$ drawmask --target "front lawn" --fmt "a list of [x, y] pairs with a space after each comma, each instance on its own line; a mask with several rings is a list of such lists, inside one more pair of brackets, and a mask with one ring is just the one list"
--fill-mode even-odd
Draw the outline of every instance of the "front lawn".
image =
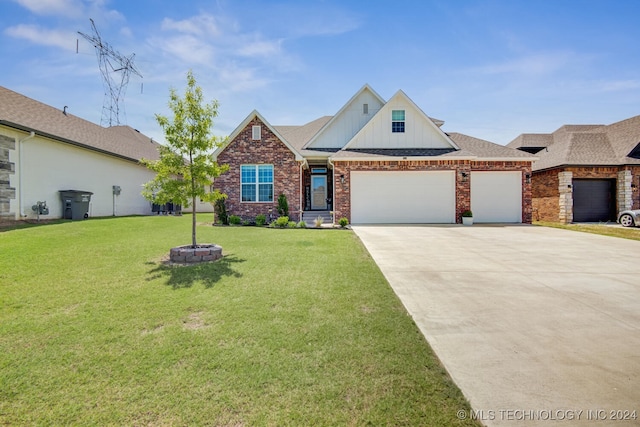
[[640, 228], [634, 227], [626, 228], [620, 225], [607, 223], [600, 224], [586, 223], [576, 223], [566, 224], [551, 222], [535, 221], [534, 225], [565, 229], [589, 233], [635, 240], [640, 240]]
[[[470, 409], [460, 392], [452, 382], [357, 237], [347, 230], [279, 230], [251, 227], [212, 227], [203, 223], [198, 228], [199, 242], [222, 244], [226, 256], [219, 262], [189, 267], [169, 267], [160, 262], [170, 247], [190, 243], [190, 216], [178, 217], [145, 217], [96, 219], [0, 232], [0, 425], [410, 425], [441, 426], [478, 424], [457, 418], [456, 411]], [[211, 221], [211, 213], [198, 219]]]

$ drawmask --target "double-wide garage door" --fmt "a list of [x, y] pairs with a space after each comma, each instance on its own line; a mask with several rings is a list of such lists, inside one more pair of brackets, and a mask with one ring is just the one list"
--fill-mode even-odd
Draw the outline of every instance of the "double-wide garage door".
[[455, 171], [449, 171], [375, 171], [352, 171], [350, 176], [351, 182], [351, 222], [363, 224], [370, 223], [455, 223]]
[[[351, 184], [351, 222], [356, 224], [381, 223], [455, 223], [456, 196], [455, 171], [352, 171], [350, 176]], [[507, 222], [518, 223], [522, 221], [522, 188], [520, 172], [472, 172], [471, 177], [471, 204], [474, 215], [474, 222]]]

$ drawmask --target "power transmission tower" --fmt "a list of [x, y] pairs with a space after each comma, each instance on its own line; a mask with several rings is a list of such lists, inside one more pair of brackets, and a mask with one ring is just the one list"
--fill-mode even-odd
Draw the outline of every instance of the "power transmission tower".
[[[124, 56], [117, 52], [106, 42], [102, 40], [93, 20], [94, 19], [90, 19], [94, 34], [88, 35], [78, 31], [78, 33], [87, 40], [95, 47], [103, 80], [105, 94], [102, 112], [101, 125], [106, 126], [121, 125], [120, 115], [125, 116], [124, 103], [124, 98], [130, 75], [132, 73], [142, 78], [141, 74], [134, 65], [133, 61], [135, 54], [128, 56]], [[119, 76], [119, 80], [115, 78]]]

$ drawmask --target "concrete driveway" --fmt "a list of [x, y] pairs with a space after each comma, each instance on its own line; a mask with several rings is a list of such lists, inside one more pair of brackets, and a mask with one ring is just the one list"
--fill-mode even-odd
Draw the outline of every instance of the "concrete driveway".
[[522, 225], [465, 227], [453, 226], [352, 226], [371, 254], [439, 358], [472, 405], [472, 413], [459, 412], [459, 417], [475, 417], [487, 425], [534, 426], [569, 425], [640, 425], [640, 242], [557, 229]]

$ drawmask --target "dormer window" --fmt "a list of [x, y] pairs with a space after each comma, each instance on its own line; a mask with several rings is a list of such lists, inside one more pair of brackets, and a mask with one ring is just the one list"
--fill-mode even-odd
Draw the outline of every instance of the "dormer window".
[[392, 133], [405, 133], [405, 110], [392, 110]]
[[259, 125], [254, 125], [256, 126], [252, 126], [252, 140], [257, 141], [261, 140], [261, 126]]

